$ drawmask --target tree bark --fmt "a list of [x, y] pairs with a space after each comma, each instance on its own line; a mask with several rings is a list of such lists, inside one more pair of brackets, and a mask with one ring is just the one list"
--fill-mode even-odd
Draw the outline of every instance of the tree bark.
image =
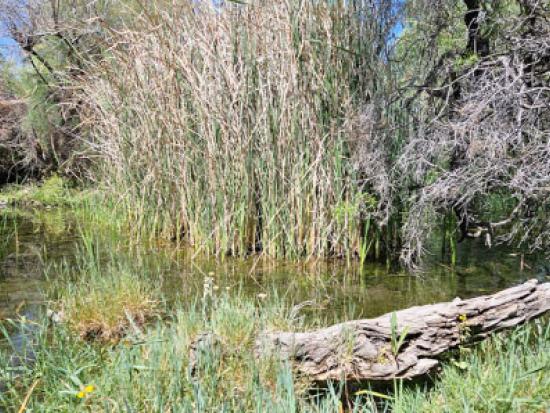
[[301, 333], [285, 332], [264, 332], [257, 338], [255, 351], [258, 357], [276, 355], [292, 362], [299, 372], [317, 381], [336, 380], [388, 380], [396, 378], [412, 378], [427, 373], [439, 364], [438, 356], [448, 350], [469, 342], [480, 340], [497, 331], [515, 326], [541, 315], [550, 310], [550, 283], [541, 284], [535, 279], [494, 294], [464, 300], [457, 298], [450, 302], [414, 307], [376, 318], [346, 322], [315, 331]]

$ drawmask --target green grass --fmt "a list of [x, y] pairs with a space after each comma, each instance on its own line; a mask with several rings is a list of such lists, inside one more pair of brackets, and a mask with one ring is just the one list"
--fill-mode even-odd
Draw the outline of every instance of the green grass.
[[[148, 329], [129, 331], [123, 340], [111, 345], [82, 341], [68, 325], [40, 325], [35, 338], [36, 360], [34, 366], [14, 370], [6, 365], [9, 352], [0, 352], [0, 382], [6, 383], [7, 391], [0, 395], [0, 406], [9, 411], [17, 411], [33, 388], [27, 403], [28, 411], [159, 412], [341, 412], [343, 398], [337, 384], [317, 394], [305, 391], [311, 383], [294, 376], [288, 365], [272, 359], [256, 359], [252, 353], [254, 338], [259, 331], [273, 327], [300, 330], [308, 326], [291, 323], [284, 305], [274, 302], [255, 302], [239, 296], [230, 296], [223, 292], [189, 304], [183, 302], [175, 306], [168, 317], [150, 324]], [[462, 351], [459, 359], [447, 362], [440, 377], [436, 377], [433, 386], [426, 388], [399, 382], [385, 390], [383, 399], [368, 390], [361, 396], [348, 395], [355, 412], [545, 412], [550, 398], [550, 379], [548, 373], [550, 353], [550, 328], [548, 323], [536, 322], [494, 337], [469, 352]], [[218, 345], [206, 346], [200, 354], [193, 377], [190, 372], [190, 345], [200, 332], [210, 332], [221, 338]]]
[[142, 277], [112, 268], [110, 273], [98, 275], [94, 275], [94, 279], [81, 280], [77, 283], [69, 283], [64, 287], [60, 300], [59, 310], [71, 328], [81, 337], [88, 340], [117, 341], [125, 335], [132, 328], [142, 328], [146, 322], [158, 313], [158, 291], [153, 288], [149, 282]]
[[[11, 410], [21, 404], [31, 384], [40, 378], [28, 408], [43, 411], [70, 411], [85, 406], [94, 411], [221, 411], [251, 411], [259, 404], [265, 406], [278, 405], [284, 412], [297, 402], [294, 396], [294, 381], [284, 366], [268, 362], [258, 363], [250, 352], [255, 331], [269, 325], [270, 318], [276, 316], [269, 310], [260, 315], [254, 303], [220, 297], [214, 305], [209, 321], [205, 320], [202, 302], [185, 309], [180, 308], [167, 320], [152, 326], [145, 335], [135, 332], [114, 346], [88, 344], [77, 337], [65, 326], [55, 327], [50, 335], [43, 325], [37, 340], [37, 361], [33, 369], [26, 370], [17, 378], [10, 378], [10, 369], [2, 368], [2, 381], [8, 379], [9, 389], [0, 400], [0, 405]], [[223, 337], [223, 350], [207, 351], [200, 359], [195, 379], [190, 378], [188, 369], [190, 344], [200, 331], [210, 331]], [[93, 385], [96, 389], [82, 400], [77, 394], [87, 385]]]
[[66, 178], [57, 175], [53, 175], [39, 182], [31, 182], [24, 184], [14, 184], [3, 187], [0, 191], [0, 205], [4, 206], [0, 211], [0, 218], [13, 217], [21, 217], [48, 227], [48, 232], [53, 233], [57, 232], [62, 233], [67, 231], [65, 219], [69, 216], [72, 223], [78, 222], [79, 226], [105, 233], [111, 232], [120, 234], [129, 233], [132, 223], [124, 210], [105, 189], [98, 186], [81, 185], [76, 186]]
[[22, 205], [43, 206], [47, 207], [72, 205], [77, 201], [76, 195], [78, 191], [73, 191], [69, 189], [69, 183], [58, 175], [53, 175], [40, 182], [21, 185], [14, 184], [2, 189], [0, 193], [0, 201], [4, 203]]
[[516, 329], [510, 332], [500, 334], [482, 343], [470, 353], [463, 352], [461, 357], [445, 366], [439, 380], [436, 381], [434, 388], [427, 392], [422, 389], [404, 391], [396, 401], [396, 411], [409, 412], [495, 412], [547, 412], [550, 407], [550, 325], [547, 318]]
[[[110, 204], [109, 197], [105, 190], [100, 189], [98, 186], [92, 187], [84, 185], [77, 186], [67, 178], [54, 174], [40, 181], [36, 182], [28, 182], [24, 184], [12, 184], [2, 187], [0, 191], [0, 203], [23, 208], [28, 206], [45, 208], [56, 207], [70, 207], [74, 209], [75, 214], [88, 212], [89, 218], [94, 214], [97, 215], [108, 210], [112, 213], [113, 204]], [[18, 212], [23, 212], [22, 208]]]
[[119, 245], [116, 238], [107, 238], [108, 233], [102, 233], [103, 238], [99, 239], [95, 228], [88, 225], [79, 228], [80, 240], [74, 252], [75, 262], [53, 261], [45, 270], [45, 277], [50, 278], [48, 296], [52, 299], [50, 305], [73, 333], [85, 340], [104, 342], [117, 342], [129, 332], [141, 330], [152, 319], [161, 313], [162, 301], [160, 280], [152, 275], [144, 274], [139, 265], [121, 251], [116, 250]]

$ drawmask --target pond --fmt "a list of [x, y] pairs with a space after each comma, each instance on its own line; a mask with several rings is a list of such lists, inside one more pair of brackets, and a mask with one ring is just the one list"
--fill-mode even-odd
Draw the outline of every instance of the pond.
[[[160, 285], [168, 300], [183, 300], [191, 302], [201, 296], [205, 277], [213, 277], [215, 288], [255, 297], [275, 295], [290, 306], [303, 303], [305, 316], [314, 317], [321, 324], [328, 324], [346, 319], [375, 317], [384, 313], [412, 306], [450, 300], [456, 297], [466, 298], [494, 292], [532, 277], [534, 272], [528, 269], [520, 271], [518, 255], [496, 249], [487, 249], [481, 241], [469, 240], [459, 245], [457, 261], [461, 264], [453, 268], [440, 262], [435, 256], [425, 270], [418, 274], [388, 271], [385, 266], [370, 264], [361, 268], [357, 263], [347, 263], [342, 260], [304, 263], [294, 262], [275, 262], [259, 258], [240, 259], [226, 258], [222, 260], [198, 258], [191, 252], [168, 243], [160, 244], [132, 245], [121, 236], [82, 223], [69, 211], [61, 209], [37, 209], [31, 210], [3, 209], [0, 224], [0, 319], [24, 317], [32, 320], [46, 307], [44, 292], [61, 264], [69, 268], [77, 263], [77, 256], [87, 248], [96, 248], [103, 256], [120, 258], [131, 264], [132, 271], [139, 271]], [[91, 234], [92, 245], [83, 245], [82, 233]]]

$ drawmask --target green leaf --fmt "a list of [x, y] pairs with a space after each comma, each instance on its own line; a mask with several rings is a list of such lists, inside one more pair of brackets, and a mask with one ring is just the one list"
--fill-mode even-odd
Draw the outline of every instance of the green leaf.
[[457, 367], [462, 370], [466, 370], [468, 367], [468, 363], [467, 363], [464, 361], [457, 362], [459, 361], [453, 361], [453, 364]]
[[363, 395], [368, 395], [384, 399], [389, 400], [393, 400], [393, 398], [392, 397], [385, 394], [370, 390], [368, 390], [364, 389], [366, 390], [361, 390], [356, 392], [354, 395], [358, 396]]

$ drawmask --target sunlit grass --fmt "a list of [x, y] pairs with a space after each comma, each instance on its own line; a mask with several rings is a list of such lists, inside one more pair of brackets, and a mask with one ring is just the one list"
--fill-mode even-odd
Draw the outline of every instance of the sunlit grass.
[[129, 233], [132, 224], [124, 210], [105, 189], [99, 186], [93, 186], [81, 184], [77, 186], [67, 178], [63, 178], [57, 175], [53, 175], [39, 182], [28, 182], [24, 184], [14, 184], [6, 186], [0, 189], [0, 218], [16, 217], [32, 221], [47, 228], [47, 232], [60, 234], [67, 231], [67, 227], [71, 223], [80, 222], [82, 227], [91, 228], [106, 233], [111, 232], [120, 234]]
[[[28, 408], [41, 410], [58, 409], [71, 411], [86, 406], [94, 411], [126, 411], [129, 405], [132, 410], [143, 412], [172, 411], [249, 411], [274, 407], [279, 411], [296, 408], [294, 381], [288, 367], [272, 360], [258, 361], [253, 355], [253, 338], [258, 331], [266, 326], [274, 315], [267, 307], [262, 311], [251, 302], [244, 302], [240, 299], [220, 296], [211, 304], [210, 317], [205, 317], [205, 307], [200, 303], [176, 310], [169, 318], [152, 326], [141, 334], [129, 335], [113, 347], [82, 341], [74, 333], [69, 324], [56, 325], [49, 335], [44, 325], [37, 336], [36, 363], [32, 368], [20, 370], [17, 375], [4, 367], [7, 360], [0, 357], [1, 372], [0, 381], [6, 381], [9, 389], [0, 398], [0, 406], [11, 409], [20, 405], [30, 385], [40, 376], [41, 382], [34, 392]], [[194, 376], [189, 375], [189, 348], [200, 332], [210, 332], [220, 337], [220, 347], [206, 348], [201, 354]], [[86, 386], [93, 386], [94, 391], [85, 393]]]
[[67, 182], [57, 175], [53, 175], [39, 183], [32, 183], [24, 185], [12, 185], [2, 189], [0, 193], [0, 200], [5, 203], [24, 204], [28, 204], [40, 206], [54, 206], [67, 205], [71, 200], [68, 187]]
[[446, 364], [440, 377], [436, 379], [433, 389], [427, 391], [423, 388], [407, 389], [400, 394], [395, 403], [396, 412], [533, 412], [546, 412], [550, 407], [550, 324], [547, 317], [538, 321], [505, 333], [498, 334], [469, 351], [462, 351], [459, 358]]
[[158, 313], [159, 303], [155, 296], [155, 288], [151, 286], [150, 282], [142, 277], [113, 269], [113, 273], [102, 274], [65, 285], [60, 295], [59, 308], [69, 326], [77, 332], [80, 337], [88, 340], [117, 341], [133, 330], [144, 328], [145, 323]]
[[[212, 298], [209, 308], [200, 300], [189, 306], [178, 306], [168, 318], [153, 324], [141, 333], [129, 335], [116, 345], [89, 344], [79, 339], [67, 325], [41, 326], [36, 336], [35, 365], [14, 370], [6, 367], [8, 352], [0, 354], [0, 380], [8, 389], [0, 395], [0, 406], [10, 411], [20, 406], [32, 385], [39, 380], [28, 403], [29, 411], [75, 411], [86, 408], [90, 411], [189, 412], [209, 412], [213, 411], [242, 412], [339, 412], [348, 407], [357, 412], [504, 412], [541, 412], [548, 408], [549, 382], [547, 371], [550, 346], [550, 334], [548, 326], [541, 323], [528, 325], [490, 339], [455, 361], [446, 362], [441, 376], [434, 376], [434, 386], [418, 387], [407, 382], [391, 384], [384, 390], [362, 392], [361, 397], [345, 391], [337, 383], [324, 390], [304, 392], [311, 384], [295, 376], [288, 365], [273, 359], [257, 359], [253, 352], [254, 335], [273, 324], [281, 323], [280, 317], [285, 313], [282, 305], [273, 303], [262, 304], [223, 293]], [[220, 340], [204, 347], [192, 373], [190, 369], [190, 347], [201, 332], [213, 333]], [[304, 329], [305, 325], [295, 325], [288, 328]]]

